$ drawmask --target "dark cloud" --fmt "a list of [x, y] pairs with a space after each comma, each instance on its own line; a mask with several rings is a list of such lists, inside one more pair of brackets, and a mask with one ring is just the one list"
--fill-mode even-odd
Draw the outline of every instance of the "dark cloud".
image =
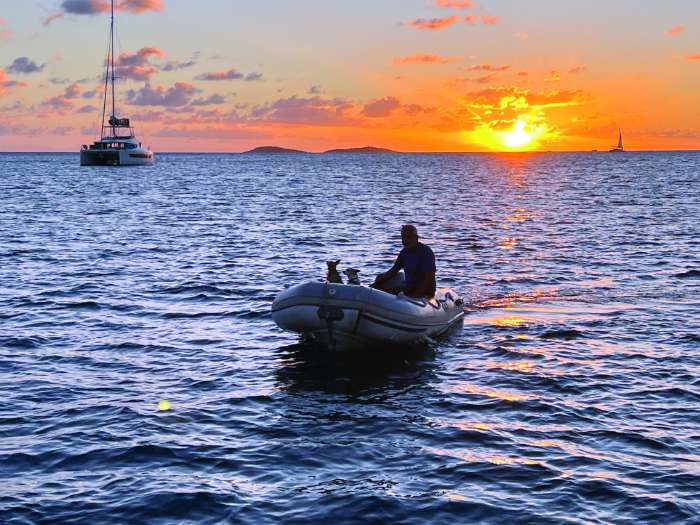
[[130, 90], [126, 93], [129, 104], [141, 106], [149, 106], [180, 107], [189, 104], [193, 96], [202, 91], [189, 84], [182, 82], [177, 82], [174, 86], [167, 88], [160, 86], [154, 87], [147, 85], [138, 90]]
[[40, 72], [45, 68], [45, 64], [39, 65], [27, 57], [17, 57], [10, 66], [7, 67], [7, 71], [11, 73], [20, 74], [30, 74]]
[[233, 80], [256, 81], [262, 80], [262, 74], [256, 73], [243, 74], [235, 69], [230, 69], [225, 71], [205, 73], [201, 74], [196, 77], [197, 80], [206, 81], [228, 81]]
[[373, 101], [365, 105], [362, 111], [362, 114], [368, 117], [375, 118], [380, 118], [389, 116], [402, 105], [396, 97], [388, 96], [383, 98]]
[[250, 112], [250, 119], [293, 124], [322, 125], [340, 125], [353, 123], [352, 119], [346, 115], [346, 111], [354, 106], [348, 101], [341, 98], [328, 99], [316, 96], [308, 98], [294, 96], [281, 99], [274, 102], [252, 108]]
[[191, 102], [191, 106], [200, 106], [217, 105], [225, 103], [226, 100], [224, 96], [219, 94], [213, 94], [208, 97], [204, 98], [196, 99]]

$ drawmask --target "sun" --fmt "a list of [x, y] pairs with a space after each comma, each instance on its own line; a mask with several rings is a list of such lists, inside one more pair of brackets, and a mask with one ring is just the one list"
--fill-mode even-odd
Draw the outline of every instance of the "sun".
[[[492, 151], [532, 151], [541, 147], [542, 141], [556, 137], [558, 132], [549, 127], [542, 117], [536, 114], [521, 114], [511, 121], [507, 122], [483, 122], [471, 131], [462, 131], [462, 140], [484, 146]], [[507, 123], [507, 127], [500, 126]]]
[[526, 131], [526, 122], [519, 119], [514, 123], [513, 128], [509, 131], [502, 133], [502, 142], [505, 147], [512, 149], [518, 149], [527, 147], [532, 141], [534, 137], [533, 133]]

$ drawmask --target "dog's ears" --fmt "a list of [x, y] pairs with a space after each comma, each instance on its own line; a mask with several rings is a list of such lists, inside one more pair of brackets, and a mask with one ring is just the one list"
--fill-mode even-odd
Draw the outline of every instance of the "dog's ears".
[[337, 265], [342, 261], [339, 259], [335, 261], [335, 265]]

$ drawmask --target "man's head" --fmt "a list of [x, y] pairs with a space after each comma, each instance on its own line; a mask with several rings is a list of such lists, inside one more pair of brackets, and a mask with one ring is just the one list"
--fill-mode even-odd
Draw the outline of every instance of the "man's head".
[[417, 230], [415, 226], [408, 224], [404, 224], [401, 229], [401, 237], [403, 246], [410, 249], [415, 248], [418, 244], [418, 234]]

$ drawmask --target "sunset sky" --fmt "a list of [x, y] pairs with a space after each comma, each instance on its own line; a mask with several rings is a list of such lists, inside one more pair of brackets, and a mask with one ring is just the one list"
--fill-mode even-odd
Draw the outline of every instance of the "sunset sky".
[[[117, 0], [118, 116], [131, 118], [140, 138], [157, 151], [240, 151], [265, 144], [313, 150], [371, 145], [406, 151], [490, 151], [607, 149], [616, 143], [618, 127], [622, 129], [628, 149], [700, 149], [700, 0], [628, 0], [575, 2], [559, 0], [275, 0], [264, 2], [233, 0]], [[107, 0], [0, 0], [0, 151], [75, 151], [95, 137], [102, 104], [101, 88], [109, 25]]]

